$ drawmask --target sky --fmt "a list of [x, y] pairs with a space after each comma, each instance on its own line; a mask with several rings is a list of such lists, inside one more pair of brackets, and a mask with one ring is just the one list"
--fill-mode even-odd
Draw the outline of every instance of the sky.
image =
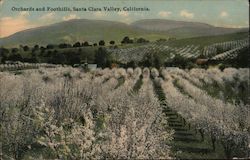
[[[210, 24], [215, 26], [235, 28], [248, 27], [249, 25], [249, 4], [248, 0], [17, 0], [0, 0], [0, 38], [6, 37], [19, 31], [27, 29], [69, 20], [74, 19], [95, 19], [117, 21], [123, 22], [128, 24], [137, 20], [144, 19], [163, 19], [185, 21], [201, 22]], [[73, 7], [80, 8], [86, 8], [87, 11], [47, 11], [47, 7], [55, 8], [60, 7], [68, 7], [73, 9]], [[149, 8], [149, 11], [124, 11], [122, 7], [128, 7]], [[46, 11], [17, 11], [20, 7], [27, 8], [32, 7], [35, 9], [45, 7]], [[120, 12], [112, 11], [108, 12], [104, 11], [103, 7], [112, 7], [121, 8]], [[101, 8], [101, 11], [88, 11], [89, 7], [96, 8]]]

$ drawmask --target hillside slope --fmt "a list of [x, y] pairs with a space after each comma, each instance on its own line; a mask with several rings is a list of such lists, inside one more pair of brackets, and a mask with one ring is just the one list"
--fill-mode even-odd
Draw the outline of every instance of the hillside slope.
[[192, 37], [205, 36], [220, 35], [233, 33], [245, 31], [249, 30], [246, 28], [236, 29], [238, 28], [230, 28], [216, 27], [205, 23], [195, 22], [174, 21], [174, 20], [153, 19], [143, 19], [145, 20], [141, 20], [131, 23], [131, 24], [134, 28], [141, 29], [148, 31], [154, 31], [166, 33], [172, 36], [183, 38], [188, 38]]
[[134, 38], [143, 37], [152, 41], [161, 38], [175, 37], [178, 38], [186, 38], [204, 36], [218, 35], [239, 32], [243, 29], [233, 29], [213, 27], [213, 26], [207, 24], [195, 22], [187, 22], [167, 20], [161, 20], [157, 19], [151, 20], [142, 20], [134, 22], [130, 24], [112, 21], [100, 20], [76, 19], [74, 20], [66, 21], [57, 23], [50, 25], [26, 30], [18, 32], [14, 34], [4, 38], [0, 38], [0, 46], [8, 47], [17, 46], [21, 44], [26, 45], [32, 45], [37, 44], [42, 45], [64, 43], [74, 43], [78, 41], [88, 41], [94, 43], [100, 40], [105, 40], [107, 44], [110, 40], [114, 40], [118, 45], [124, 36], [129, 36]]
[[69, 43], [73, 43], [77, 41], [84, 41], [97, 42], [102, 39], [106, 40], [117, 40], [126, 35], [136, 35], [145, 34], [148, 32], [142, 32], [136, 29], [131, 28], [131, 27], [124, 23], [114, 22], [110, 21], [90, 20], [82, 19], [80, 20], [72, 20], [58, 23], [46, 26], [38, 27], [39, 28], [30, 29], [16, 33], [8, 37], [0, 39], [0, 45], [7, 45], [9, 46], [19, 44], [44, 44], [44, 45], [52, 43], [60, 43], [64, 42]]

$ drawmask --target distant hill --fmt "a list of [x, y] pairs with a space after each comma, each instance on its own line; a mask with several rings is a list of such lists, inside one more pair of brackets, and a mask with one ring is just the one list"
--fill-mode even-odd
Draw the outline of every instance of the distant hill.
[[74, 43], [78, 41], [88, 41], [93, 43], [101, 40], [105, 40], [107, 44], [111, 40], [117, 41], [115, 42], [119, 44], [124, 36], [137, 37], [143, 37], [150, 40], [155, 40], [161, 38], [175, 37], [180, 38], [186, 38], [203, 36], [225, 34], [229, 33], [233, 33], [242, 31], [242, 29], [233, 29], [213, 27], [213, 26], [207, 24], [195, 22], [186, 22], [167, 20], [151, 19], [153, 20], [142, 20], [127, 24], [119, 22], [102, 20], [74, 19], [76, 20], [65, 21], [46, 26], [21, 31], [10, 36], [4, 38], [0, 38], [0, 46], [17, 46], [21, 44], [33, 45], [36, 44], [42, 45], [51, 44], [56, 44], [65, 42], [68, 43]]
[[134, 28], [141, 29], [148, 31], [151, 31], [165, 33], [169, 35], [182, 38], [186, 38], [203, 36], [207, 36], [220, 35], [233, 33], [240, 32], [244, 32], [248, 31], [248, 28], [239, 28], [241, 29], [235, 28], [231, 28], [215, 27], [211, 25], [205, 23], [195, 22], [175, 21], [173, 20], [153, 19], [143, 19], [145, 20], [141, 20], [131, 23], [131, 24]]
[[187, 27], [194, 28], [212, 28], [214, 27], [208, 24], [196, 22], [192, 22], [176, 21], [172, 20], [154, 19], [142, 19], [144, 20], [139, 20], [132, 23], [131, 22], [131, 26], [138, 28], [139, 28], [152, 31], [168, 31], [172, 29], [183, 28]]
[[14, 34], [8, 37], [0, 39], [0, 45], [6, 45], [11, 46], [9, 45], [24, 44], [42, 44], [44, 45], [52, 43], [52, 44], [65, 42], [69, 43], [73, 43], [77, 41], [84, 41], [97, 42], [102, 39], [106, 40], [119, 40], [126, 35], [135, 35], [146, 34], [147, 32], [143, 32], [138, 29], [133, 29], [128, 24], [116, 22], [110, 21], [94, 20], [80, 19], [74, 20], [66, 21], [50, 25], [22, 31]]

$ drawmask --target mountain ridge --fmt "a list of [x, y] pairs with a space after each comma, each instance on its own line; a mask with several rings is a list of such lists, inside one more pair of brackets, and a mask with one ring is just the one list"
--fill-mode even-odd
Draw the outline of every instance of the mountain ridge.
[[0, 38], [0, 46], [14, 46], [22, 44], [32, 45], [37, 44], [45, 45], [51, 43], [73, 43], [77, 41], [88, 41], [93, 43], [102, 40], [108, 41], [115, 40], [118, 44], [124, 36], [137, 37], [143, 37], [150, 40], [155, 40], [161, 38], [173, 37], [180, 38], [198, 37], [201, 36], [216, 35], [232, 33], [236, 32], [245, 31], [245, 28], [238, 29], [230, 28], [216, 27], [209, 24], [198, 22], [191, 22], [179, 21], [160, 19], [146, 19], [140, 20], [127, 24], [122, 22], [105, 20], [76, 19], [71, 20], [59, 22], [52, 24], [24, 30], [13, 34], [7, 37]]

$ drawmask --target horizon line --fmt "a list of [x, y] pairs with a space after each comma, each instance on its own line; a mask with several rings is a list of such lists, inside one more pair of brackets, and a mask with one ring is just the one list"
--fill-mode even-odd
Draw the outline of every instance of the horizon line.
[[154, 18], [148, 18], [136, 20], [132, 22], [125, 22], [113, 20], [103, 19], [94, 19], [80, 18], [76, 18], [74, 19], [66, 20], [62, 20], [58, 22], [53, 23], [39, 26], [36, 26], [19, 31], [16, 32], [10, 35], [2, 37], [0, 37], [0, 39], [2, 39], [10, 37], [20, 32], [28, 31], [31, 30], [36, 29], [53, 25], [60, 23], [73, 21], [80, 20], [98, 21], [103, 21], [116, 22], [125, 24], [130, 25], [135, 22], [146, 20], [157, 20], [170, 21], [179, 22], [194, 23], [198, 23], [208, 25], [212, 27], [218, 28], [233, 29], [245, 29], [249, 28], [249, 24], [248, 26], [235, 27], [229, 26], [223, 26], [215, 25], [203, 22], [195, 21], [191, 21], [175, 20], [168, 19]]

